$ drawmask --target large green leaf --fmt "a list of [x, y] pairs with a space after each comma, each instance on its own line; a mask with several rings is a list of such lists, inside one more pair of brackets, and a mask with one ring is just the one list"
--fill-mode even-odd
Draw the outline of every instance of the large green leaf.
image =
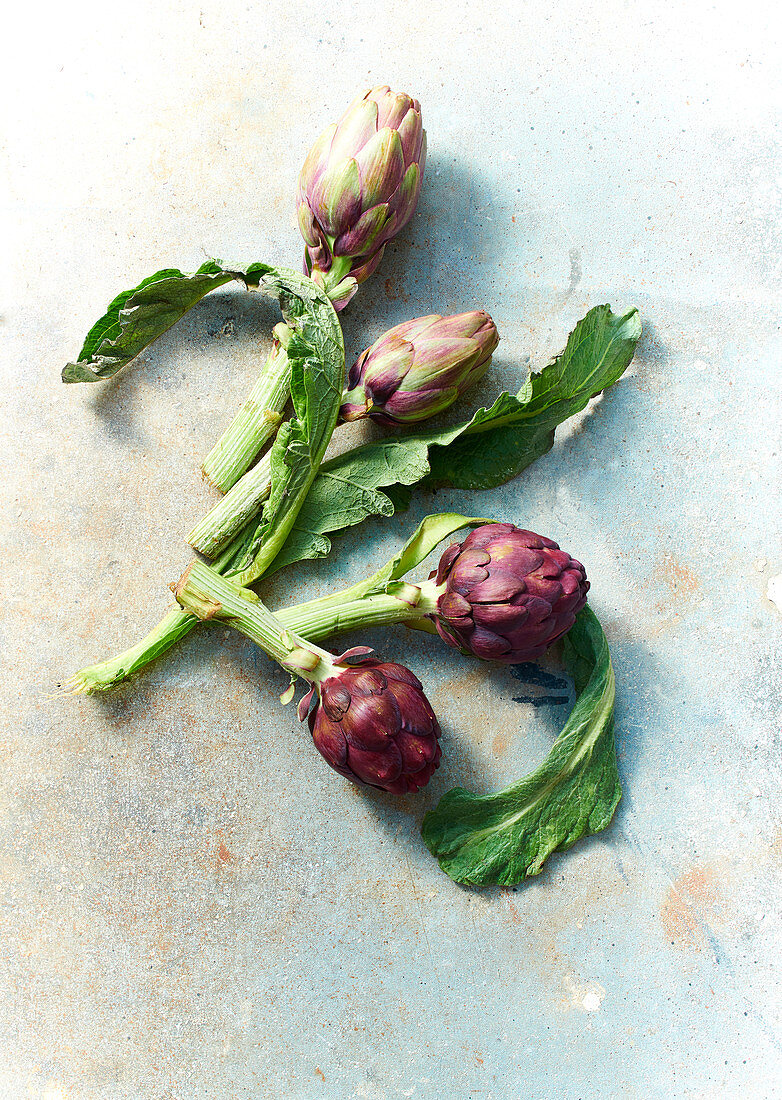
[[315, 480], [284, 545], [273, 563], [271, 573], [289, 564], [309, 558], [327, 556], [332, 544], [325, 534], [357, 524], [372, 515], [393, 516], [395, 506], [381, 487], [392, 485], [413, 485], [429, 473], [426, 445], [399, 446], [398, 441], [387, 439], [355, 449], [324, 464]]
[[219, 260], [208, 260], [194, 274], [184, 274], [177, 269], [164, 269], [146, 278], [135, 288], [122, 292], [110, 303], [105, 314], [90, 330], [76, 362], [67, 364], [62, 371], [62, 379], [65, 383], [98, 381], [110, 378], [137, 356], [159, 336], [175, 324], [186, 312], [209, 292], [235, 279], [249, 287], [257, 287], [262, 277], [274, 269], [262, 263], [254, 263], [243, 269], [224, 268]]
[[444, 872], [457, 882], [472, 885], [512, 885], [539, 872], [550, 853], [568, 848], [583, 836], [599, 832], [609, 824], [621, 796], [614, 742], [614, 678], [607, 642], [594, 612], [584, 607], [564, 641], [564, 660], [575, 682], [577, 700], [570, 717], [543, 764], [531, 774], [496, 794], [480, 795], [455, 787], [423, 818], [422, 837]]
[[531, 375], [516, 397], [504, 393], [489, 410], [480, 410], [460, 434], [431, 451], [430, 484], [470, 489], [494, 487], [512, 478], [553, 446], [555, 427], [585, 408], [589, 400], [616, 382], [631, 362], [641, 333], [641, 324], [636, 310], [632, 309], [622, 316], [615, 315], [607, 304], [590, 310], [569, 336], [565, 350], [540, 372]]
[[489, 408], [479, 409], [470, 420], [446, 429], [432, 429], [364, 445], [342, 454], [323, 466], [270, 573], [296, 561], [328, 555], [332, 545], [327, 535], [360, 522], [372, 515], [393, 515], [396, 505], [385, 488], [423, 483], [424, 487], [445, 486], [468, 489], [489, 489], [510, 480], [552, 447], [555, 427], [585, 407], [589, 400], [618, 379], [630, 363], [642, 328], [635, 309], [618, 318], [604, 305], [593, 308], [571, 333], [564, 352], [538, 374], [531, 375], [517, 396], [503, 392]]

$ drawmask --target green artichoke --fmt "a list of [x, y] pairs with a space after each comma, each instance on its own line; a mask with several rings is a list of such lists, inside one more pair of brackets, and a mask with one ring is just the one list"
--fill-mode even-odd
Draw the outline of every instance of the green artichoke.
[[345, 305], [362, 281], [378, 267], [386, 243], [411, 219], [419, 196], [426, 155], [426, 136], [422, 126], [420, 103], [406, 95], [393, 93], [388, 86], [377, 86], [356, 99], [341, 118], [324, 131], [307, 156], [299, 177], [297, 201], [299, 226], [305, 242], [304, 271], [328, 291], [337, 309]]
[[476, 383], [486, 372], [499, 339], [496, 327], [487, 312], [475, 310], [452, 316], [431, 315], [402, 323], [389, 330], [359, 356], [350, 371], [340, 413], [343, 420], [349, 421], [367, 417], [389, 426], [416, 423], [442, 412]]

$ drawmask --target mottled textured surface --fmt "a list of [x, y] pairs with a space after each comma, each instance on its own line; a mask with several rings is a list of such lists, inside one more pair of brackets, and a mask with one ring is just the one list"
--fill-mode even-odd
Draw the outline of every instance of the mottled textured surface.
[[[779, 522], [780, 91], [778, 14], [771, 4], [601, 2], [453, 7], [444, 3], [142, 3], [17, 8], [5, 71], [6, 247], [2, 278], [2, 741], [0, 961], [0, 1095], [11, 1100], [300, 1100], [780, 1097], [780, 798], [778, 665], [782, 561]], [[487, 308], [503, 339], [478, 396], [489, 399], [560, 348], [574, 321], [596, 302], [639, 306], [646, 330], [634, 370], [521, 479], [493, 493], [420, 495], [400, 522], [372, 522], [338, 541], [333, 559], [281, 577], [268, 599], [285, 603], [376, 567], [425, 512], [449, 508], [494, 515], [553, 537], [585, 563], [617, 667], [619, 759], [625, 794], [610, 830], [549, 861], [539, 878], [516, 890], [461, 890], [441, 874], [417, 835], [423, 810], [455, 782], [486, 790], [527, 770], [543, 756], [566, 712], [560, 679], [528, 683], [401, 630], [354, 638], [408, 663], [424, 683], [443, 725], [443, 765], [426, 793], [400, 800], [357, 790], [328, 769], [278, 695], [285, 681], [248, 642], [222, 628], [204, 629], [137, 683], [105, 699], [51, 697], [78, 665], [112, 652], [157, 618], [187, 557], [180, 536], [212, 498], [196, 467], [253, 379], [275, 315], [270, 303], [231, 292], [209, 298], [124, 376], [94, 388], [61, 386], [58, 373], [112, 295], [162, 265], [194, 269], [206, 256], [299, 264], [294, 185], [307, 146], [362, 85], [385, 81], [421, 98], [430, 155], [418, 214], [343, 316], [353, 355], [388, 326], [418, 314]]]

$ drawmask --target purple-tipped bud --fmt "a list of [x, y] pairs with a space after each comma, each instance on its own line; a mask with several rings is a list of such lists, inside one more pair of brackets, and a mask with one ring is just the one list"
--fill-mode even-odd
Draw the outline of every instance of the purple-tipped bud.
[[406, 95], [393, 93], [388, 86], [377, 86], [354, 100], [339, 122], [328, 127], [313, 146], [300, 173], [297, 198], [299, 225], [306, 245], [304, 262], [305, 272], [330, 289], [348, 275], [359, 283], [370, 275], [381, 258], [385, 243], [397, 234], [410, 219], [417, 203], [425, 164], [426, 144], [419, 102]]
[[476, 310], [452, 316], [431, 315], [400, 324], [389, 330], [360, 355], [349, 372], [348, 385], [340, 412], [343, 420], [353, 420], [368, 416], [385, 425], [399, 425], [420, 422], [443, 411], [480, 379], [486, 371], [499, 339], [496, 327], [488, 313]]
[[439, 724], [417, 678], [402, 665], [370, 659], [355, 666], [344, 666], [319, 684], [319, 702], [309, 715], [309, 725], [315, 746], [333, 769], [358, 784], [367, 784], [395, 794], [413, 792], [423, 787], [437, 768], [441, 757]]
[[437, 610], [432, 616], [439, 634], [449, 644], [481, 658], [516, 663], [537, 659], [551, 645], [571, 628], [577, 614], [585, 604], [590, 586], [583, 566], [551, 540], [509, 524], [486, 524], [473, 531], [462, 544], [455, 543], [442, 554], [436, 576], [438, 585], [445, 583], [445, 591], [438, 597]]

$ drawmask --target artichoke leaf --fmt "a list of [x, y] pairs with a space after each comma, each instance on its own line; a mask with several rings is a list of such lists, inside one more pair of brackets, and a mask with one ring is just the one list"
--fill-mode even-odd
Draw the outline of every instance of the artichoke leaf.
[[110, 378], [134, 359], [158, 337], [170, 328], [209, 292], [234, 280], [249, 288], [257, 287], [263, 277], [274, 269], [262, 263], [253, 263], [244, 268], [225, 268], [220, 260], [208, 260], [194, 274], [185, 274], [177, 269], [164, 269], [142, 280], [137, 287], [120, 293], [108, 306], [106, 312], [90, 330], [76, 362], [68, 363], [62, 370], [62, 381], [67, 383], [100, 381]]
[[615, 684], [607, 642], [598, 619], [588, 606], [583, 608], [564, 640], [563, 657], [576, 686], [577, 699], [569, 718], [543, 763], [534, 772], [495, 794], [479, 795], [457, 787], [446, 793], [435, 808], [425, 815], [421, 830], [424, 841], [447, 876], [465, 885], [513, 885], [540, 872], [550, 853], [567, 849], [581, 838], [607, 828], [621, 796], [614, 739]]

